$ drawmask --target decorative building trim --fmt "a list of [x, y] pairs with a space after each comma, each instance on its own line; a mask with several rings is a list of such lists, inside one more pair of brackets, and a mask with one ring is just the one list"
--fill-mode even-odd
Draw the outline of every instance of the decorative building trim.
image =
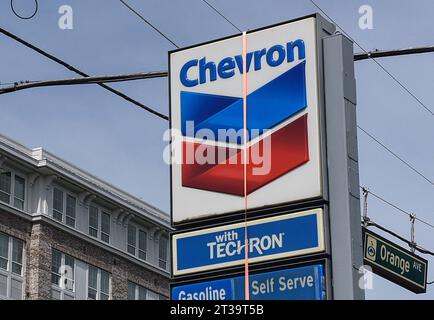
[[128, 224], [131, 219], [135, 217], [135, 215], [131, 213], [127, 215], [126, 215], [121, 222], [121, 224], [125, 227], [127, 227]]
[[79, 203], [83, 205], [84, 205], [86, 197], [90, 195], [91, 193], [88, 191], [84, 191], [80, 193], [79, 192], [78, 199]]
[[118, 208], [113, 211], [112, 211], [111, 215], [113, 222], [117, 223], [119, 215], [123, 213], [124, 211], [123, 209], [119, 208]]
[[44, 181], [46, 185], [46, 190], [50, 190], [52, 186], [52, 184], [58, 177], [58, 176], [53, 174], [51, 175], [47, 175], [44, 177]]
[[33, 186], [38, 178], [40, 177], [40, 174], [35, 172], [34, 172], [30, 174], [29, 174], [28, 178], [28, 182], [30, 187], [34, 187]]
[[46, 174], [47, 170], [89, 192], [107, 200], [108, 201], [121, 206], [125, 209], [133, 212], [152, 223], [158, 224], [165, 228], [171, 228], [168, 214], [132, 195], [127, 193], [116, 187], [73, 165], [41, 148], [30, 149], [15, 141], [0, 134], [0, 149], [9, 155], [14, 158], [37, 171], [41, 171]]
[[96, 199], [96, 195], [92, 194], [89, 195], [85, 198], [83, 203], [85, 207], [88, 207], [92, 201]]
[[3, 155], [0, 154], [0, 166], [1, 168], [6, 161], [7, 161], [7, 157]]
[[139, 259], [109, 244], [107, 244], [92, 237], [87, 234], [75, 229], [69, 227], [57, 221], [51, 217], [44, 215], [38, 215], [31, 218], [31, 222], [44, 222], [59, 229], [79, 238], [82, 240], [94, 245], [100, 247], [109, 252], [113, 254], [128, 260], [140, 266], [148, 269], [166, 277], [170, 277], [170, 272], [157, 266], [153, 265], [148, 262]]

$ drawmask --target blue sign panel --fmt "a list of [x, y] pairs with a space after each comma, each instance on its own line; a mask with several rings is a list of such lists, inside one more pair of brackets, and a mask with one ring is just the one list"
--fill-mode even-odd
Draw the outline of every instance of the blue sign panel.
[[[320, 252], [324, 250], [323, 221], [323, 209], [316, 209], [307, 211], [251, 221], [247, 223], [248, 249], [248, 257], [250, 263]], [[235, 224], [179, 234], [173, 236], [173, 268], [174, 275], [179, 275], [237, 265], [244, 263], [245, 255], [245, 233], [246, 227], [244, 223]]]
[[[305, 267], [295, 268], [272, 272], [250, 275], [249, 279], [250, 285], [250, 300], [322, 300], [326, 298], [323, 282], [324, 273], [322, 265], [314, 265]], [[172, 300], [245, 300], [245, 295], [244, 276], [205, 282], [181, 286], [172, 288]]]

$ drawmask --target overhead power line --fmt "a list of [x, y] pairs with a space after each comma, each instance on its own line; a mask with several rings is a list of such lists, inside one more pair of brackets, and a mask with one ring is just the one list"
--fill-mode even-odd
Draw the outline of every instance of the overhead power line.
[[29, 82], [27, 81], [10, 82], [1, 82], [0, 80], [0, 86], [1, 86], [16, 85], [14, 84]]
[[[69, 70], [73, 72], [78, 74], [83, 77], [89, 77], [89, 75], [83, 72], [62, 60], [33, 45], [12, 33], [0, 27], [0, 32], [6, 36], [20, 43], [36, 52], [53, 61], [63, 66]], [[98, 83], [98, 85], [120, 97], [153, 114], [163, 119], [168, 120], [168, 117], [153, 109], [141, 103], [121, 92], [106, 85], [102, 83]]]
[[124, 1], [125, 0], [120, 0], [121, 3], [132, 12], [149, 26], [152, 28], [163, 37], [168, 41], [174, 46], [177, 48], [179, 48], [179, 46], [167, 36], [156, 27], [147, 20], [147, 19], [131, 6]]
[[425, 46], [423, 47], [408, 48], [389, 50], [376, 50], [368, 52], [363, 52], [354, 54], [354, 61], [358, 61], [377, 58], [391, 57], [396, 56], [408, 55], [417, 54], [430, 53], [434, 52], [434, 46]]
[[98, 84], [114, 82], [120, 82], [138, 80], [149, 79], [154, 78], [167, 77], [167, 71], [158, 71], [156, 72], [149, 72], [129, 74], [118, 75], [104, 76], [94, 76], [82, 78], [73, 78], [42, 81], [27, 81], [20, 83], [15, 83], [11, 86], [0, 89], [0, 94], [4, 94], [21, 90], [40, 87], [60, 86], [67, 85], [94, 84]]
[[372, 140], [374, 141], [393, 156], [400, 161], [410, 169], [429, 183], [433, 186], [434, 186], [434, 181], [430, 179], [425, 175], [401, 157], [398, 155], [382, 142], [377, 138], [358, 125], [357, 127], [366, 135]]
[[[433, 111], [429, 108], [409, 89], [398, 79], [388, 70], [379, 62], [375, 59], [371, 57], [368, 58], [375, 62], [391, 79], [392, 79], [405, 91], [423, 108], [429, 113], [433, 116], [434, 116], [434, 111]], [[350, 39], [366, 54], [368, 54], [368, 51], [366, 50], [353, 38], [332, 18], [315, 2], [315, 1], [311, 0], [309, 1], [319, 10], [330, 20]]]
[[[153, 78], [165, 77], [169, 76], [167, 71], [151, 71], [149, 72], [142, 72], [130, 74], [111, 75], [91, 76], [83, 78], [73, 78], [49, 80], [36, 80], [34, 81], [24, 80], [13, 82], [0, 82], [0, 86], [4, 86], [8, 85], [12, 87], [0, 88], [0, 94], [8, 93], [31, 88], [51, 86], [60, 86], [67, 85], [103, 83], [128, 81]], [[407, 49], [396, 49], [398, 50], [375, 51], [364, 53], [358, 53], [354, 54], [354, 61], [360, 61], [366, 59], [368, 59], [364, 57], [370, 55], [381, 54], [377, 57], [388, 57], [396, 55], [395, 52], [400, 52], [400, 54], [398, 55], [411, 54], [413, 53], [407, 53]], [[431, 52], [434, 47], [419, 47], [417, 53]], [[429, 49], [431, 50], [424, 50]]]
[[[354, 54], [354, 61], [362, 61], [370, 58], [368, 57], [377, 58], [391, 57], [395, 56], [417, 54], [434, 52], [434, 46], [428, 46], [422, 47], [405, 49], [383, 50], [377, 50], [371, 51], [367, 53], [362, 53], [364, 52]], [[28, 80], [12, 82], [0, 82], [0, 86], [22, 84], [32, 82]], [[137, 80], [135, 79], [128, 79], [129, 76], [134, 77], [139, 77], [144, 73], [136, 73], [134, 74], [117, 75], [120, 77], [126, 77], [126, 80], [118, 80], [120, 81], [124, 81]], [[117, 82], [114, 76], [109, 75], [107, 76], [99, 76], [103, 82]], [[162, 73], [161, 77], [169, 76], [167, 71], [155, 71], [155, 73]], [[83, 84], [87, 84], [86, 80]], [[41, 80], [37, 82], [42, 82]], [[80, 82], [76, 84], [81, 84]]]
[[[412, 248], [424, 254], [434, 255], [433, 252], [418, 245], [414, 241], [413, 235], [411, 241], [406, 239], [392, 231], [386, 228], [381, 226], [374, 222], [369, 218], [367, 216], [367, 211], [365, 216], [363, 218], [362, 225], [373, 226], [387, 233], [388, 233], [402, 241], [406, 243]], [[411, 219], [414, 219], [420, 222], [433, 229], [434, 229], [434, 225], [422, 219], [416, 217], [415, 214], [403, 209], [399, 206], [387, 200], [383, 197], [379, 195], [364, 187], [360, 187], [366, 195], [370, 194], [377, 199], [393, 208], [399, 212], [407, 216]], [[367, 200], [365, 198], [365, 206]]]
[[207, 1], [205, 0], [201, 0], [212, 9], [219, 15], [224, 19], [236, 29], [240, 32], [242, 32], [242, 30], [233, 23], [224, 15], [212, 5]]
[[[24, 80], [26, 81], [6, 82], [0, 82], [0, 86], [10, 85], [12, 87], [7, 87], [1, 90], [0, 89], [0, 94], [39, 87], [51, 86], [84, 84], [118, 82], [163, 77], [168, 77], [168, 71], [151, 71], [151, 72], [115, 75], [93, 76], [86, 78], [73, 78], [57, 80], [49, 80], [45, 81], [41, 80], [34, 81]], [[366, 53], [354, 53], [354, 61], [360, 61], [368, 59], [372, 57], [378, 58], [389, 57], [400, 55], [410, 55], [412, 54], [434, 52], [434, 46], [430, 46], [426, 47], [422, 47], [405, 49], [385, 50], [381, 51], [377, 50]]]
[[[370, 189], [368, 190], [369, 194], [373, 196], [382, 202], [393, 208], [399, 212], [406, 215], [410, 218], [414, 213], [412, 213], [391, 202], [383, 197], [377, 194]], [[434, 229], [434, 224], [428, 222], [416, 216], [416, 218], [415, 219], [421, 223], [433, 229]], [[366, 189], [362, 187], [360, 187], [363, 189]]]
[[[434, 256], [434, 252], [433, 252], [418, 245], [409, 240], [408, 240], [394, 232], [374, 222], [370, 221], [371, 222], [367, 222], [368, 226], [373, 226], [397, 238], [403, 242], [407, 243], [409, 246], [422, 253], [425, 254]], [[432, 283], [427, 283], [430, 284]]]

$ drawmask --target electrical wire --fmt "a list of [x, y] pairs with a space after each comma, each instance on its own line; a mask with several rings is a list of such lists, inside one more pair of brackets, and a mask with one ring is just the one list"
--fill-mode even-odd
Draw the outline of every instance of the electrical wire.
[[19, 82], [11, 83], [14, 85], [4, 88], [0, 88], [0, 95], [4, 94], [32, 88], [45, 87], [56, 86], [71, 85], [92, 84], [96, 84], [116, 82], [132, 81], [137, 80], [150, 79], [163, 77], [167, 77], [167, 71], [154, 71], [152, 72], [146, 72], [130, 74], [126, 74], [106, 76], [94, 76], [82, 78], [73, 78], [52, 80], [40, 81], [28, 81], [17, 83]]
[[[0, 86], [10, 85], [14, 85], [13, 89], [9, 92], [32, 88], [35, 86], [26, 86], [31, 82], [37, 84], [37, 87], [61, 85], [78, 84], [84, 84], [93, 83], [90, 78], [100, 78], [100, 83], [116, 82], [153, 78], [147, 75], [154, 72], [149, 72], [143, 77], [143, 73], [127, 74], [123, 75], [109, 76], [97, 76], [93, 77], [76, 79], [49, 80], [45, 81], [40, 80], [36, 81], [29, 81], [29, 80], [10, 82], [0, 82]], [[366, 53], [354, 53], [354, 61], [358, 61], [366, 59], [369, 59], [369, 56], [376, 57], [390, 57], [394, 56], [434, 52], [434, 45], [425, 47], [402, 49], [379, 51], [378, 50]], [[155, 73], [162, 74], [157, 77], [168, 77], [168, 71], [156, 71]], [[0, 90], [0, 93], [7, 93]], [[66, 82], [71, 81], [71, 84]], [[10, 88], [4, 88], [8, 90]]]
[[[408, 245], [413, 251], [416, 250], [421, 253], [429, 255], [434, 256], [434, 252], [433, 252], [418, 245], [414, 242], [414, 229], [412, 229], [412, 240], [407, 240], [407, 239], [392, 231], [374, 222], [369, 218], [368, 219], [367, 214], [363, 218], [361, 222], [362, 226], [367, 227], [373, 226], [395, 237]], [[405, 214], [409, 217], [419, 221], [419, 222], [423, 223], [432, 228], [434, 228], [434, 225], [431, 224], [421, 219], [416, 218], [415, 215], [403, 209], [371, 191], [364, 187], [360, 187], [364, 193], [373, 195], [376, 198], [392, 207], [401, 213]], [[428, 285], [434, 284], [434, 281], [426, 282], [427, 286]], [[365, 198], [365, 206], [366, 204], [367, 198]], [[412, 228], [414, 228], [414, 224], [412, 224]]]
[[[0, 32], [6, 36], [20, 43], [34, 51], [55, 62], [63, 66], [69, 70], [83, 77], [89, 77], [89, 75], [83, 72], [62, 60], [33, 45], [12, 33], [0, 27]], [[167, 116], [143, 104], [121, 92], [109, 86], [102, 83], [99, 83], [98, 85], [120, 97], [137, 106], [165, 120], [169, 120]]]
[[[401, 207], [387, 200], [383, 197], [374, 192], [370, 189], [365, 188], [361, 186], [359, 187], [363, 190], [368, 190], [368, 193], [384, 203], [395, 209], [399, 212], [404, 214], [408, 216], [409, 218], [412, 217], [413, 213], [410, 212], [401, 208]], [[422, 223], [431, 228], [434, 229], [434, 225], [433, 224], [426, 221], [417, 217], [415, 219], [421, 223]]]
[[[398, 79], [379, 62], [375, 59], [370, 56], [369, 58], [373, 61], [387, 74], [405, 91], [423, 108], [429, 113], [433, 116], [434, 116], [434, 111], [433, 111], [429, 108], [412, 92]], [[319, 10], [330, 20], [350, 39], [365, 53], [368, 54], [368, 51], [366, 50], [353, 38], [333, 19], [316, 3], [312, 0], [308, 0]]]
[[207, 1], [205, 0], [201, 0], [206, 4], [212, 9], [219, 15], [229, 23], [236, 29], [240, 32], [242, 32], [243, 31], [239, 28], [233, 23], [224, 15], [218, 10]]
[[123, 0], [120, 0], [121, 3], [132, 12], [149, 26], [152, 28], [163, 37], [168, 41], [174, 46], [177, 48], [179, 48], [179, 46], [167, 36], [156, 27], [152, 24], [146, 19], [137, 11]]
[[393, 57], [395, 56], [408, 55], [434, 52], [434, 46], [429, 46], [409, 48], [389, 50], [376, 50], [368, 52], [356, 53], [354, 55], [354, 61], [359, 61], [366, 60], [372, 58]]
[[396, 233], [374, 222], [370, 221], [366, 224], [368, 224], [368, 226], [372, 226], [377, 228], [397, 238], [403, 242], [408, 244], [409, 246], [422, 253], [425, 254], [434, 256], [434, 252], [433, 252], [418, 245], [408, 240]]
[[17, 85], [15, 84], [24, 83], [27, 81], [8, 82], [1, 82], [0, 80], [0, 86]]
[[365, 134], [383, 148], [404, 164], [414, 172], [417, 174], [433, 186], [434, 186], [434, 181], [430, 179], [425, 175], [398, 155], [393, 151], [377, 138], [364, 129], [358, 125], [357, 127]]

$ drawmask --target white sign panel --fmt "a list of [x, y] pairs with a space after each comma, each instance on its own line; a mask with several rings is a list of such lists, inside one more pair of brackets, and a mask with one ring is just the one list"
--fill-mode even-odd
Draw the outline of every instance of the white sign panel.
[[[170, 91], [172, 142], [171, 147], [171, 196], [172, 220], [174, 224], [240, 211], [250, 209], [320, 197], [322, 193], [318, 80], [316, 17], [308, 17], [303, 19], [247, 33], [245, 37], [241, 35], [185, 49], [170, 52]], [[247, 80], [246, 92], [244, 85], [244, 75]], [[246, 108], [244, 104], [244, 91], [246, 95]], [[243, 51], [243, 40], [247, 47]]]

